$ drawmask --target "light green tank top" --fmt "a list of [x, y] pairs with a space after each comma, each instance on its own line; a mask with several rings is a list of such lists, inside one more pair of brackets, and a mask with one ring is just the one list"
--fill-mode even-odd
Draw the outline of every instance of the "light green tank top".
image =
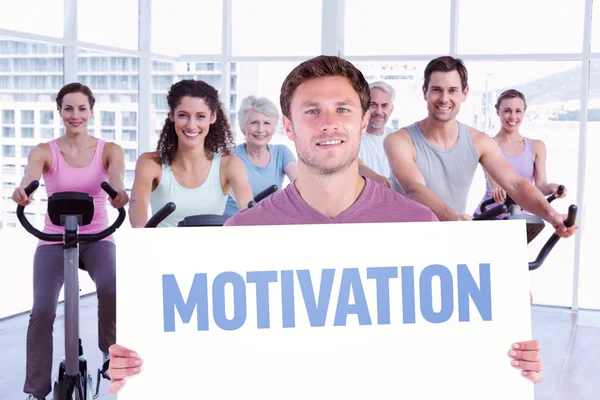
[[227, 195], [223, 193], [220, 181], [220, 163], [221, 155], [218, 153], [213, 153], [213, 159], [205, 182], [200, 186], [194, 189], [190, 189], [183, 187], [177, 182], [169, 165], [162, 165], [162, 175], [159, 183], [156, 189], [151, 194], [150, 204], [153, 215], [168, 202], [174, 202], [176, 206], [176, 210], [158, 225], [158, 227], [176, 227], [179, 221], [183, 220], [186, 216], [210, 214], [219, 215], [224, 214], [227, 199]]

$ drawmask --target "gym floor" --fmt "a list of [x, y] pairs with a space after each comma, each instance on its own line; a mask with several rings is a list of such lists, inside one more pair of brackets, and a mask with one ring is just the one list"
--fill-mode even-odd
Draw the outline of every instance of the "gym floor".
[[[534, 306], [532, 312], [534, 336], [542, 342], [542, 358], [544, 363], [543, 382], [536, 385], [535, 400], [598, 400], [600, 396], [600, 312], [580, 310], [578, 314], [566, 309]], [[26, 398], [22, 391], [25, 368], [25, 341], [28, 318], [27, 313], [0, 321], [0, 400], [16, 400]], [[95, 385], [97, 369], [101, 366], [101, 355], [97, 348], [97, 325], [96, 320], [97, 302], [94, 294], [82, 298], [80, 303], [82, 320], [81, 329], [84, 348]], [[54, 349], [55, 370], [63, 353], [63, 334], [61, 328], [63, 317], [63, 310], [60, 304], [57, 313], [57, 324], [55, 330], [55, 343], [59, 343]], [[98, 400], [116, 400], [116, 396], [107, 393], [108, 381], [102, 380]], [[57, 375], [54, 369], [52, 379]]]

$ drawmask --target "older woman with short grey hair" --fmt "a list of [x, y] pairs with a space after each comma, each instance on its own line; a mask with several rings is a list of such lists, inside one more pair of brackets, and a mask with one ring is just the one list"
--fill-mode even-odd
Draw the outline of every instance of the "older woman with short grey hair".
[[[244, 162], [252, 190], [254, 196], [275, 183], [281, 191], [285, 175], [292, 182], [296, 179], [298, 171], [297, 162], [292, 152], [284, 145], [273, 145], [269, 144], [277, 127], [279, 119], [279, 112], [275, 104], [265, 97], [248, 96], [242, 100], [238, 113], [238, 121], [240, 129], [245, 137], [245, 142], [236, 147], [235, 155]], [[224, 215], [230, 217], [239, 211], [235, 200], [229, 195]]]

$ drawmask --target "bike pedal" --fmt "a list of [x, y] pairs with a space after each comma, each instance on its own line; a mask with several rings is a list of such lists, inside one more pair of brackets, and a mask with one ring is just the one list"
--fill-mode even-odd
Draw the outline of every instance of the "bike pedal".
[[108, 374], [108, 370], [110, 361], [110, 359], [109, 359], [104, 362], [102, 369], [98, 369], [96, 384], [96, 391], [93, 397], [95, 399], [97, 399], [99, 395], [99, 391], [100, 387], [101, 379], [102, 378], [106, 379], [110, 381], [110, 378]]
[[110, 359], [107, 359], [104, 363], [101, 370], [99, 368], [99, 373], [101, 374], [104, 379], [111, 380], [108, 374], [109, 365], [110, 363]]

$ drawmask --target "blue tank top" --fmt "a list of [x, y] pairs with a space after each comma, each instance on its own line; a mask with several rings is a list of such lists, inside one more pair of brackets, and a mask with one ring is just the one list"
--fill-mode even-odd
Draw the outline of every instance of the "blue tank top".
[[176, 210], [168, 217], [159, 224], [158, 227], [176, 227], [179, 221], [183, 220], [187, 216], [206, 214], [222, 215], [225, 209], [227, 197], [223, 192], [220, 180], [220, 165], [221, 155], [218, 153], [213, 153], [213, 157], [207, 177], [204, 183], [197, 188], [189, 189], [182, 186], [175, 179], [171, 166], [163, 164], [161, 179], [156, 189], [152, 192], [150, 202], [153, 215], [168, 202], [174, 202], [176, 206]]
[[[268, 165], [264, 167], [258, 167], [251, 162], [246, 151], [244, 144], [241, 144], [236, 147], [235, 155], [241, 159], [245, 166], [251, 188], [254, 196], [275, 183], [281, 191], [285, 176], [285, 166], [290, 162], [295, 161], [295, 158], [291, 151], [284, 145], [275, 145], [269, 144], [268, 146], [270, 153], [270, 160]], [[236, 200], [229, 194], [224, 215], [227, 219], [239, 211]]]

